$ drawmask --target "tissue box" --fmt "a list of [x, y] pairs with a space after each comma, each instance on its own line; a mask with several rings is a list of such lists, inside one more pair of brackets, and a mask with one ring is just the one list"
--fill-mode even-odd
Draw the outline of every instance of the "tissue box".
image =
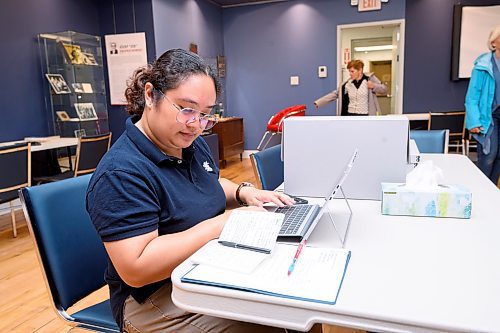
[[382, 183], [382, 214], [387, 215], [399, 215], [418, 216], [439, 217], [470, 218], [472, 205], [472, 195], [470, 191], [463, 187], [454, 185], [450, 186], [442, 185], [434, 189], [427, 190], [413, 189], [406, 188], [403, 183]]

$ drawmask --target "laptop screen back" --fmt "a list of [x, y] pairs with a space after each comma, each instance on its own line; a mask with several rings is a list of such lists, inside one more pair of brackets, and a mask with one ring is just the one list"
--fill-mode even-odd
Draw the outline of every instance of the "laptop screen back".
[[376, 116], [339, 117], [311, 116], [309, 117], [291, 117], [285, 120], [283, 137], [284, 175], [284, 189], [286, 193], [297, 196], [316, 197], [327, 197], [331, 188], [331, 184], [328, 180], [334, 175], [340, 174], [353, 151], [357, 148], [358, 152], [356, 167], [351, 173], [343, 186], [344, 191], [347, 198], [381, 200], [381, 182], [404, 182], [408, 167], [408, 148], [409, 126], [408, 119], [404, 116]]

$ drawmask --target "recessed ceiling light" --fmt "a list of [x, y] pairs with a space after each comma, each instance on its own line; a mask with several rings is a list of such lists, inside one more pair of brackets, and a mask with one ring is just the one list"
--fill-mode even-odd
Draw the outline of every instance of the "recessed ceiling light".
[[395, 46], [391, 45], [378, 45], [376, 46], [366, 46], [354, 47], [354, 51], [359, 52], [380, 51], [387, 50], [391, 50], [395, 48]]

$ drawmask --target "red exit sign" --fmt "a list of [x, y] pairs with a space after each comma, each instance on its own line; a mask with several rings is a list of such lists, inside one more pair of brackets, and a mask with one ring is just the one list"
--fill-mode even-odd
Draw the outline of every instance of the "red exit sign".
[[358, 5], [358, 12], [365, 11], [380, 10], [381, 8], [381, 0], [359, 0]]

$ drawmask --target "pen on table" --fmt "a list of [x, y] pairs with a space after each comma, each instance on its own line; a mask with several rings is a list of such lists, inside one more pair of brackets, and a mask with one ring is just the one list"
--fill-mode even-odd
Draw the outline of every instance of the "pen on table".
[[306, 244], [306, 239], [303, 239], [299, 244], [297, 250], [291, 263], [288, 269], [288, 277], [292, 273], [295, 267], [295, 265], [301, 253], [303, 248]]
[[258, 252], [269, 254], [270, 252], [270, 250], [263, 248], [247, 245], [234, 243], [234, 242], [219, 240], [218, 243], [222, 245], [234, 248], [244, 249], [253, 251]]

